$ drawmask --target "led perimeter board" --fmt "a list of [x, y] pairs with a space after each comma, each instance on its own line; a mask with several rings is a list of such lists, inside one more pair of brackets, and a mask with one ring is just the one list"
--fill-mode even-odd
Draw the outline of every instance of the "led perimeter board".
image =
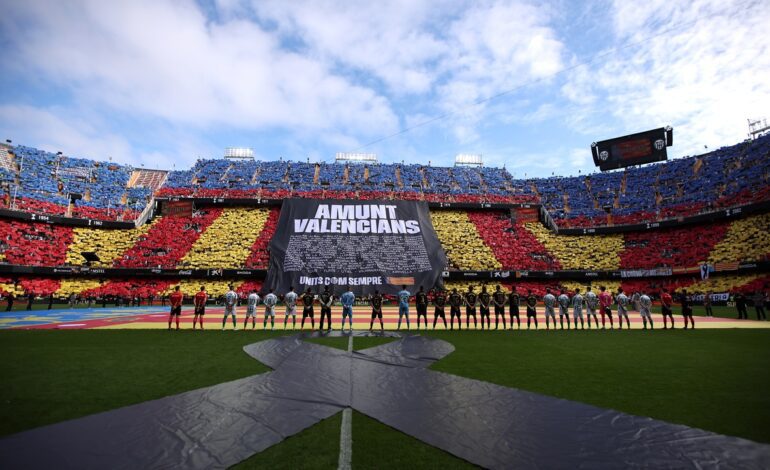
[[601, 171], [605, 171], [629, 166], [667, 160], [667, 154], [666, 147], [673, 145], [673, 128], [665, 127], [598, 142], [591, 143], [591, 149], [595, 165], [599, 167]]

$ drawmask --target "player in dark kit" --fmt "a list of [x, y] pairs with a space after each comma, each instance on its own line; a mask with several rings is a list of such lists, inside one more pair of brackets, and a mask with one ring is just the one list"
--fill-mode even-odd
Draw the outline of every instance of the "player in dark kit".
[[458, 293], [455, 287], [449, 297], [450, 311], [450, 330], [454, 330], [454, 322], [456, 316], [459, 330], [461, 330], [461, 306], [463, 303], [463, 297]]
[[538, 321], [536, 312], [537, 298], [530, 289], [526, 300], [527, 306], [527, 328], [530, 329], [530, 322], [533, 318], [535, 324], [537, 330], [538, 328]]
[[306, 317], [310, 317], [311, 321], [311, 329], [314, 329], [314, 306], [315, 296], [313, 293], [311, 288], [308, 288], [302, 297], [303, 307], [303, 316], [301, 324], [301, 330], [304, 329], [304, 325]]
[[435, 331], [436, 324], [439, 317], [443, 320], [445, 330], [447, 325], [445, 317], [445, 313], [444, 308], [446, 304], [446, 297], [445, 292], [441, 289], [436, 289], [434, 292], [433, 303], [435, 308], [434, 311], [434, 315], [433, 328]]
[[513, 329], [514, 317], [516, 318], [517, 326], [520, 330], [520, 319], [519, 315], [520, 297], [516, 290], [516, 286], [511, 286], [511, 292], [508, 296], [509, 308], [509, 313], [510, 319], [511, 329]]
[[415, 301], [417, 313], [417, 325], [418, 331], [420, 326], [420, 317], [422, 316], [424, 320], [425, 328], [426, 330], [428, 325], [427, 318], [428, 299], [427, 295], [424, 291], [423, 286], [420, 286], [418, 292], [415, 296]]
[[[370, 325], [369, 331], [371, 332], [373, 328], [373, 323], [375, 318], [378, 318], [381, 326], [381, 331], [384, 332], [384, 329], [382, 317], [382, 308], [383, 298], [381, 294], [379, 294], [378, 290], [375, 290], [373, 295], [369, 299], [372, 309]], [[419, 322], [418, 325], [419, 328]]]
[[688, 329], [688, 318], [691, 325], [691, 329], [695, 328], [693, 315], [693, 311], [688, 296], [686, 289], [683, 289], [680, 297], [680, 301], [682, 308], [682, 316], [683, 314], [685, 324], [684, 329]]
[[328, 328], [330, 331], [332, 327], [331, 320], [331, 307], [334, 300], [334, 296], [329, 291], [329, 287], [325, 286], [323, 292], [319, 295], [319, 299], [321, 304], [321, 315], [319, 325], [319, 330], [323, 330], [324, 322], [325, 317], [328, 322]]
[[502, 318], [503, 327], [504, 331], [506, 329], [505, 310], [506, 294], [502, 291], [500, 286], [498, 285], [494, 294], [493, 295], [493, 302], [495, 306], [495, 328], [497, 331], [498, 327], [499, 319]]
[[490, 309], [491, 295], [487, 291], [486, 286], [482, 286], [482, 291], [479, 296], [481, 319], [481, 326], [484, 330], [484, 322], [486, 317], [487, 330], [491, 327], [490, 313]]
[[664, 324], [664, 329], [668, 329], [667, 324], [667, 319], [671, 319], [671, 328], [674, 329], [674, 319], [672, 309], [672, 304], [673, 300], [671, 296], [666, 288], [663, 288], [661, 296], [661, 307]]
[[466, 306], [466, 327], [469, 328], [469, 320], [472, 315], [474, 319], [474, 328], [477, 328], [476, 306], [477, 300], [477, 295], [473, 291], [473, 287], [469, 285], [468, 291], [465, 295], [464, 301]]

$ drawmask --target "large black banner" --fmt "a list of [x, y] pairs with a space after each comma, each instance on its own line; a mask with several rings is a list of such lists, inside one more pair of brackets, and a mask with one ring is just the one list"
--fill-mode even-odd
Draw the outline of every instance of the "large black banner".
[[384, 294], [396, 294], [404, 284], [414, 291], [416, 286], [422, 286], [427, 290], [442, 283], [441, 275], [446, 263], [445, 254], [433, 228], [426, 203], [414, 201], [389, 201], [324, 200], [296, 198], [285, 200], [282, 206], [278, 227], [270, 243], [270, 263], [266, 285], [282, 295], [293, 285], [298, 292], [310, 287], [316, 292], [327, 284], [338, 294], [349, 286], [356, 295], [366, 295], [377, 289]]

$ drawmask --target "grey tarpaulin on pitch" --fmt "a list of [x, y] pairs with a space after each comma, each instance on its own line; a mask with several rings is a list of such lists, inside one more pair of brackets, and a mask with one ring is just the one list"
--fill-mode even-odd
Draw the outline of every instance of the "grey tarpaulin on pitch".
[[257, 342], [243, 349], [276, 371], [24, 432], [0, 440], [1, 467], [54, 468], [220, 468], [230, 466], [349, 406], [411, 436], [481, 466], [492, 468], [629, 468], [639, 467], [678, 468], [770, 468], [770, 446], [747, 440], [509, 388], [425, 369], [431, 364], [454, 350], [446, 341], [411, 335], [392, 343], [353, 353], [305, 342], [297, 336]]

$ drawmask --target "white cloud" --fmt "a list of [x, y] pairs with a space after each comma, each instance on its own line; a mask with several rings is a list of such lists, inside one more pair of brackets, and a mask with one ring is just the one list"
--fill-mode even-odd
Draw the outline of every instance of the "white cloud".
[[[626, 132], [637, 131], [669, 124], [675, 128], [675, 145], [669, 152], [678, 155], [699, 153], [705, 144], [711, 147], [732, 144], [746, 135], [746, 117], [765, 116], [770, 106], [770, 49], [765, 41], [760, 40], [770, 22], [770, 10], [760, 5], [734, 1], [667, 1], [642, 8], [620, 0], [614, 3], [612, 16], [618, 41], [643, 41], [640, 45], [612, 54], [599, 66], [581, 68], [579, 73], [572, 74], [562, 89], [563, 94], [575, 104], [592, 106], [583, 108], [588, 121], [595, 125], [617, 119]], [[576, 121], [585, 125], [585, 119]]]
[[461, 113], [447, 122], [460, 142], [473, 141], [478, 135], [476, 127], [483, 116], [484, 106], [475, 106], [474, 102], [537, 78], [548, 77], [561, 67], [562, 45], [549, 25], [550, 15], [546, 8], [523, 1], [465, 2], [391, 0], [386, 2], [307, 1], [254, 1], [252, 5], [257, 15], [264, 20], [274, 22], [285, 37], [299, 38], [310, 53], [341, 67], [363, 72], [383, 82], [390, 93], [397, 96], [415, 94], [426, 96], [430, 93], [436, 92], [435, 101], [426, 100], [424, 108], [412, 114], [443, 113]]
[[[11, 138], [15, 144], [27, 144], [51, 152], [61, 151], [74, 157], [85, 157], [106, 160], [111, 156], [115, 162], [130, 163], [133, 159], [130, 145], [122, 136], [106, 133], [94, 125], [94, 121], [75, 118], [65, 110], [60, 108], [41, 109], [24, 105], [0, 105], [0, 131], [5, 138]], [[71, 149], [77, 149], [78, 154], [70, 154]]]
[[355, 84], [332, 71], [321, 61], [283, 49], [275, 37], [252, 22], [236, 19], [221, 23], [210, 23], [195, 3], [189, 1], [115, 2], [88, 1], [74, 2], [16, 2], [7, 6], [0, 24], [12, 35], [14, 46], [12, 60], [24, 63], [30, 73], [42, 74], [49, 82], [70, 89], [78, 98], [96, 106], [105, 105], [120, 112], [157, 117], [174, 123], [202, 127], [221, 125], [241, 129], [262, 129], [272, 126], [317, 129], [335, 129], [341, 132], [369, 135], [397, 128], [397, 119], [387, 99], [370, 88]]
[[449, 53], [440, 66], [449, 72], [448, 82], [438, 88], [441, 109], [452, 113], [469, 109], [470, 119], [455, 125], [455, 132], [461, 140], [469, 134], [473, 135], [475, 126], [483, 116], [485, 104], [473, 105], [477, 102], [530, 83], [534, 80], [548, 78], [562, 68], [563, 45], [549, 24], [551, 17], [547, 9], [524, 2], [496, 2], [467, 11], [466, 15], [453, 22], [450, 28], [449, 43]]
[[392, 94], [423, 93], [429, 91], [436, 77], [431, 63], [446, 52], [446, 45], [432, 28], [460, 5], [445, 1], [431, 1], [391, 0], [380, 2], [348, 2], [332, 0], [268, 1], [254, 0], [252, 4], [255, 14], [263, 20], [275, 23], [280, 34], [289, 39], [299, 39], [312, 56], [318, 57], [332, 65], [364, 72], [384, 82]]

